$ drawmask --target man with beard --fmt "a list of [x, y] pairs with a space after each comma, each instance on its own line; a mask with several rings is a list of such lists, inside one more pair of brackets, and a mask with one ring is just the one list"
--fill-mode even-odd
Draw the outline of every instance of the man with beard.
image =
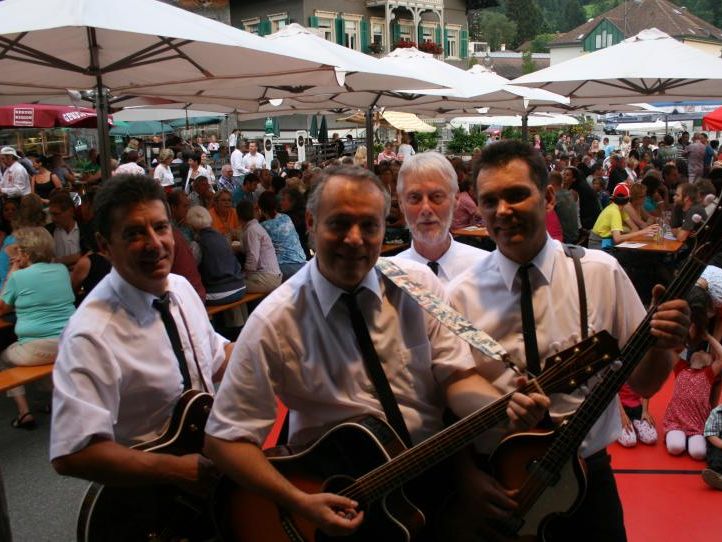
[[446, 285], [461, 272], [487, 255], [486, 251], [455, 241], [449, 233], [458, 192], [457, 174], [448, 160], [438, 152], [430, 151], [411, 156], [405, 160], [398, 174], [397, 187], [399, 203], [412, 237], [412, 246], [407, 250], [400, 253], [397, 257], [413, 260], [426, 265], [438, 276], [442, 284]]

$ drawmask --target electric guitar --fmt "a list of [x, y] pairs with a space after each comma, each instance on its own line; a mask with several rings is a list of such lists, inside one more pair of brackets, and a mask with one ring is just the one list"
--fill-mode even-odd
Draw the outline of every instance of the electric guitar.
[[[494, 522], [494, 526], [499, 533], [514, 540], [545, 540], [544, 533], [549, 523], [559, 516], [570, 515], [583, 499], [586, 486], [583, 463], [577, 455], [578, 449], [586, 435], [631, 375], [656, 340], [650, 333], [651, 321], [657, 306], [652, 306], [623, 349], [620, 357], [598, 383], [577, 410], [554, 431], [541, 434], [528, 433], [509, 436], [500, 443], [491, 458], [494, 475], [507, 489], [518, 489], [518, 508], [508, 520]], [[719, 206], [697, 232], [693, 250], [657, 303], [686, 297], [709, 260], [722, 246], [722, 213]]]
[[[215, 532], [206, 500], [172, 485], [157, 485], [129, 487], [115, 487], [92, 483], [83, 498], [77, 524], [77, 542], [122, 542], [141, 541], [148, 542], [197, 541], [212, 540]], [[157, 439], [136, 445], [133, 449], [156, 453], [179, 455], [202, 452], [205, 425], [214, 400], [210, 394], [191, 389], [183, 393], [174, 409], [168, 428]]]
[[[366, 513], [359, 531], [342, 540], [412, 541], [423, 537], [427, 520], [423, 512], [404, 495], [403, 486], [467, 446], [482, 433], [507, 419], [506, 409], [511, 393], [464, 418], [413, 448], [407, 449], [392, 428], [382, 421], [372, 416], [357, 417], [336, 426], [307, 448], [298, 449], [283, 447], [265, 451], [270, 461], [285, 477], [298, 487], [309, 493], [330, 492], [353, 498]], [[274, 502], [225, 480], [219, 487], [213, 508], [222, 540], [249, 542], [318, 542], [332, 539], [305, 519], [277, 506]], [[529, 382], [522, 391], [526, 393], [542, 390], [547, 394], [572, 391], [589, 377], [610, 363], [618, 354], [616, 339], [603, 331], [548, 359], [547, 370], [538, 378]]]

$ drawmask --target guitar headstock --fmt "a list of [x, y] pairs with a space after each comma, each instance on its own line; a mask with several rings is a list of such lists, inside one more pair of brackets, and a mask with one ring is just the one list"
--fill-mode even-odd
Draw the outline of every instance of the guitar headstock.
[[537, 380], [547, 394], [554, 393], [571, 393], [593, 375], [610, 364], [619, 357], [620, 351], [616, 339], [606, 331], [602, 331], [546, 359], [545, 370]]
[[701, 261], [707, 263], [718, 252], [722, 249], [722, 211], [720, 208], [720, 201], [714, 210], [701, 227], [696, 232], [694, 238], [694, 247], [692, 251], [692, 256]]

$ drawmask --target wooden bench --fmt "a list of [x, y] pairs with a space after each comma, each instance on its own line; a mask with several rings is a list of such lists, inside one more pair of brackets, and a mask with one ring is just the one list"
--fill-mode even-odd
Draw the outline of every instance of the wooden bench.
[[52, 374], [54, 363], [42, 365], [15, 367], [0, 371], [0, 392], [7, 391], [18, 386], [26, 384], [34, 381], [39, 380]]
[[209, 317], [219, 313], [239, 307], [250, 302], [256, 301], [264, 298], [268, 294], [262, 293], [246, 293], [243, 297], [236, 301], [227, 304], [219, 305], [213, 305], [207, 306], [207, 312]]

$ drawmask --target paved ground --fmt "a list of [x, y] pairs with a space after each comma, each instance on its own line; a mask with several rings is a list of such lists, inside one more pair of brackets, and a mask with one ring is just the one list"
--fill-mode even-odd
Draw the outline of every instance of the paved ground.
[[[10, 421], [15, 415], [14, 403], [3, 395], [0, 399], [0, 464], [3, 474], [14, 542], [70, 542], [75, 540], [75, 524], [80, 502], [88, 484], [83, 481], [61, 477], [54, 472], [48, 460], [48, 451], [50, 416], [46, 414], [36, 415], [39, 427], [33, 431], [19, 430], [10, 427]], [[29, 395], [37, 407], [49, 401], [49, 394], [37, 391], [36, 387], [30, 386]]]

